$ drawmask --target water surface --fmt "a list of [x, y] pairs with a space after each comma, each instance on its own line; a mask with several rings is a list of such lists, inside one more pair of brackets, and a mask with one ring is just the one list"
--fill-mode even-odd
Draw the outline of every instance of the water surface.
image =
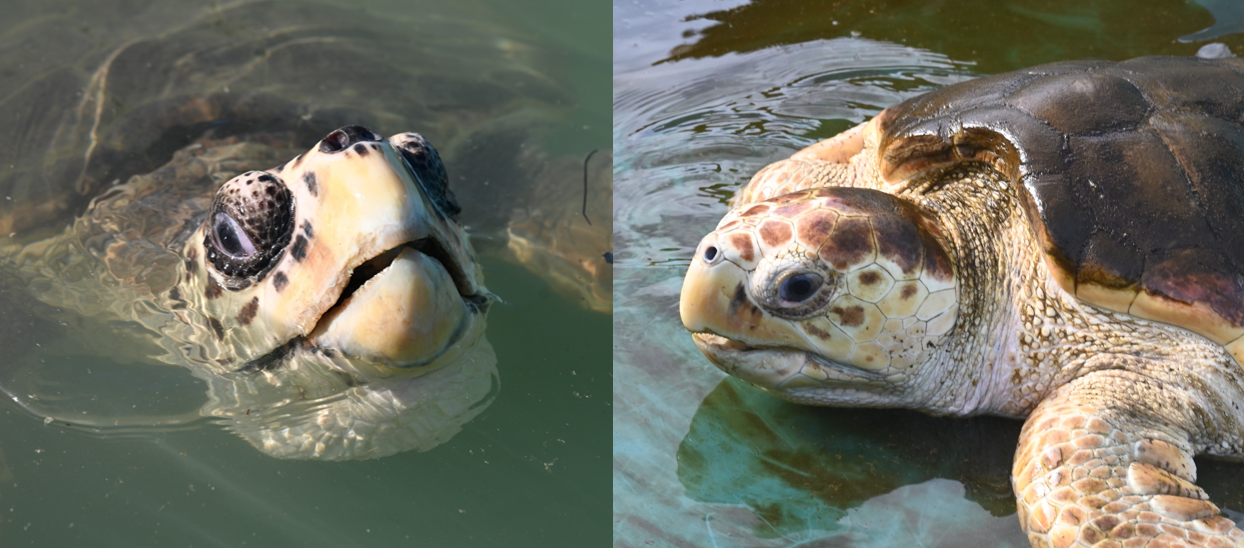
[[[487, 336], [497, 354], [500, 386], [491, 405], [449, 441], [426, 452], [408, 452], [377, 460], [345, 462], [282, 461], [264, 455], [213, 421], [198, 416], [206, 387], [185, 369], [159, 363], [156, 348], [131, 325], [84, 332], [71, 315], [45, 315], [14, 307], [1, 312], [0, 385], [8, 395], [0, 404], [0, 544], [7, 546], [502, 546], [605, 545], [608, 541], [607, 513], [608, 379], [609, 318], [554, 290], [545, 280], [491, 252], [482, 254], [488, 288], [506, 301], [491, 308]], [[563, 76], [561, 92], [574, 103], [529, 145], [577, 160], [608, 143], [606, 6], [558, 0], [514, 4], [483, 0], [453, 4], [382, 1], [341, 4], [360, 14], [414, 27], [444, 21], [500, 27], [547, 49]], [[0, 32], [39, 27], [42, 18], [70, 16], [71, 23], [0, 44], [11, 71], [1, 77], [37, 81], [47, 71], [39, 63], [69, 48], [80, 48], [84, 71], [127, 39], [156, 36], [189, 21], [222, 13], [214, 31], [229, 37], [264, 31], [266, 22], [230, 20], [226, 3], [113, 2], [84, 5], [71, 2], [18, 1], [7, 4]], [[0, 303], [21, 303], [24, 289], [0, 278]], [[37, 120], [38, 111], [0, 112], [5, 119]], [[576, 200], [581, 189], [576, 178], [569, 191]], [[134, 17], [110, 26], [117, 13]], [[35, 131], [34, 125], [20, 125], [11, 132]], [[55, 420], [44, 421], [43, 410], [55, 410]], [[117, 418], [109, 426], [98, 417]]]
[[[870, 118], [885, 107], [923, 92], [970, 78], [1058, 60], [1094, 58], [1120, 60], [1143, 55], [1192, 55], [1211, 38], [1244, 54], [1244, 36], [1219, 33], [1241, 23], [1230, 3], [1173, 1], [1137, 3], [1050, 0], [1035, 2], [706, 1], [625, 0], [614, 3], [615, 288], [614, 341], [614, 546], [1028, 546], [1016, 520], [1008, 473], [1021, 422], [987, 417], [968, 420], [937, 419], [911, 412], [808, 408], [780, 401], [720, 372], [701, 355], [680, 323], [677, 307], [682, 275], [700, 240], [726, 212], [728, 198], [764, 165]], [[1242, 467], [1199, 460], [1200, 482], [1224, 509], [1244, 509]]]

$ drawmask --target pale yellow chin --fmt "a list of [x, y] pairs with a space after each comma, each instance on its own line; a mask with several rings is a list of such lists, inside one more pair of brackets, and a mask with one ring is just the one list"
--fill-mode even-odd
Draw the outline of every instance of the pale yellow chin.
[[369, 280], [342, 302], [324, 314], [307, 340], [316, 347], [336, 350], [344, 356], [377, 365], [405, 368], [435, 369], [438, 364], [452, 363], [464, 349], [471, 347], [482, 331], [482, 314], [475, 313], [459, 294], [452, 279], [441, 263], [414, 249], [405, 248], [392, 263]]

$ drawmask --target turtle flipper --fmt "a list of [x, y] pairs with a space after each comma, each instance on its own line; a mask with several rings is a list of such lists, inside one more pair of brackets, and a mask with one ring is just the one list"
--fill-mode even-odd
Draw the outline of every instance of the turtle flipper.
[[1012, 475], [1020, 522], [1034, 547], [1107, 546], [1244, 547], [1244, 532], [1221, 514], [1202, 489], [1195, 485], [1196, 469], [1192, 457], [1196, 451], [1186, 429], [1174, 427], [1170, 416], [1157, 416], [1158, 402], [1171, 402], [1171, 390], [1134, 373], [1118, 370], [1093, 372], [1058, 389], [1031, 413], [1021, 434]]

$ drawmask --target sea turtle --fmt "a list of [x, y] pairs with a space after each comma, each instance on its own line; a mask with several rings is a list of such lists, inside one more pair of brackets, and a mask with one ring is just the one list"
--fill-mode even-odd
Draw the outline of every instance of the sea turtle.
[[1153, 57], [1120, 62], [1091, 61], [1055, 63], [952, 85], [892, 106], [868, 122], [763, 169], [736, 196], [733, 208], [700, 244], [681, 289], [681, 318], [702, 352], [721, 369], [790, 401], [817, 405], [908, 408], [949, 416], [989, 414], [1026, 419], [1011, 472], [1019, 519], [1033, 546], [1244, 546], [1244, 534], [1197, 487], [1194, 455], [1244, 459], [1244, 117], [1244, 60]]
[[[27, 325], [44, 317], [79, 328], [70, 341], [147, 340], [137, 351], [188, 368], [209, 386], [208, 402], [196, 413], [218, 418], [265, 453], [284, 458], [348, 459], [369, 458], [439, 445], [491, 402], [499, 387], [494, 355], [484, 335], [486, 311], [497, 299], [486, 287], [464, 224], [481, 240], [481, 250], [512, 254], [599, 310], [605, 264], [598, 254], [609, 249], [608, 220], [599, 193], [592, 197], [600, 223], [590, 228], [579, 218], [584, 175], [592, 175], [594, 189], [606, 183], [598, 162], [588, 174], [581, 158], [551, 159], [539, 152], [538, 138], [569, 106], [548, 52], [509, 30], [432, 15], [422, 21], [391, 21], [310, 2], [237, 2], [183, 21], [190, 4], [173, 9], [160, 2], [106, 7], [90, 4], [0, 27], [0, 109], [10, 127], [0, 142], [0, 344], [11, 365], [29, 349]], [[73, 424], [107, 425], [116, 421], [74, 415]]]

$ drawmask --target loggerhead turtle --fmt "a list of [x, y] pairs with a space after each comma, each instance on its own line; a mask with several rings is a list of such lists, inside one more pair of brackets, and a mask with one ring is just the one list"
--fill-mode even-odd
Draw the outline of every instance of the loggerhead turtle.
[[1026, 419], [1011, 473], [1019, 520], [1033, 546], [1244, 546], [1244, 534], [1198, 488], [1194, 455], [1244, 459], [1244, 120], [1244, 61], [1238, 59], [1142, 58], [1119, 63], [1065, 61], [953, 85], [892, 106], [870, 121], [763, 169], [736, 196], [733, 208], [700, 244], [681, 290], [681, 318], [702, 352], [721, 369], [790, 401], [817, 405], [909, 408], [947, 416], [990, 414]]
[[[483, 333], [492, 296], [486, 288], [464, 225], [492, 252], [507, 253], [510, 226], [521, 228], [523, 259], [593, 305], [601, 275], [582, 269], [608, 247], [607, 222], [587, 231], [569, 223], [543, 186], [557, 187], [564, 202], [580, 207], [583, 166], [579, 159], [549, 159], [529, 144], [571, 104], [555, 77], [550, 53], [503, 29], [445, 18], [395, 22], [317, 4], [260, 1], [232, 3], [170, 28], [161, 3], [129, 6], [117, 13], [91, 3], [74, 9], [99, 13], [56, 13], [3, 27], [0, 96], [12, 129], [0, 138], [0, 272], [0, 335], [10, 368], [24, 350], [23, 326], [41, 316], [81, 328], [77, 341], [147, 339], [160, 361], [186, 366], [209, 386], [208, 402], [196, 413], [217, 418], [266, 453], [284, 458], [366, 459], [440, 444], [491, 402], [499, 387], [494, 355]], [[112, 34], [87, 36], [69, 21], [96, 21]], [[505, 196], [505, 208], [489, 207], [493, 195]], [[93, 418], [73, 416], [73, 424], [90, 425]]]

